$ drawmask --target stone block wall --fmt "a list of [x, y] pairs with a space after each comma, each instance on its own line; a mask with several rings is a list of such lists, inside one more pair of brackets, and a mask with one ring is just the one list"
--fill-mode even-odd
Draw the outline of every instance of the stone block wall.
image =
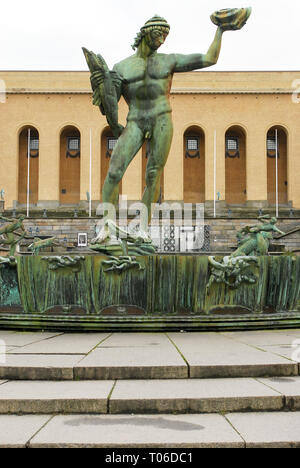
[[[87, 233], [89, 242], [95, 235], [95, 229], [99, 219], [95, 218], [29, 218], [24, 221], [25, 229], [34, 236], [39, 237], [47, 236], [51, 237], [53, 236], [62, 242], [77, 244], [77, 239], [78, 233]], [[214, 219], [210, 218], [206, 218], [204, 223], [210, 227], [210, 251], [217, 252], [231, 252], [236, 246], [236, 233], [244, 226], [257, 224], [257, 219], [246, 219], [220, 218]], [[300, 230], [282, 239], [272, 241], [273, 245], [284, 244], [288, 250], [300, 249]], [[295, 219], [281, 218], [277, 226], [284, 232], [288, 232], [300, 227], [300, 218]], [[6, 224], [1, 220], [0, 225]]]

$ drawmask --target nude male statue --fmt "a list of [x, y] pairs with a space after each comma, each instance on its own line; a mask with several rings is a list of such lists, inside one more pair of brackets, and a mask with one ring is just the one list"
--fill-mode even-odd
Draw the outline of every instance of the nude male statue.
[[[169, 94], [174, 73], [190, 71], [209, 67], [217, 63], [219, 57], [223, 31], [230, 29], [240, 29], [250, 15], [251, 9], [243, 9], [243, 24], [241, 20], [238, 27], [233, 28], [231, 23], [216, 22], [218, 26], [214, 39], [206, 54], [162, 54], [157, 52], [168, 36], [170, 26], [164, 18], [155, 16], [146, 22], [137, 35], [133, 47], [136, 53], [115, 65], [110, 75], [116, 90], [115, 104], [112, 98], [108, 104], [108, 97], [112, 97], [111, 86], [102, 90], [102, 102], [95, 97], [95, 93], [108, 78], [108, 69], [102, 57], [94, 54], [94, 61], [98, 61], [100, 71], [90, 66], [91, 73], [91, 81], [94, 92], [94, 104], [102, 105], [102, 112], [109, 116], [108, 121], [115, 136], [119, 138], [113, 150], [107, 175], [103, 186], [102, 201], [117, 205], [119, 193], [119, 184], [128, 166], [143, 144], [145, 140], [149, 140], [149, 153], [146, 171], [146, 187], [143, 195], [142, 201], [148, 210], [148, 218], [141, 227], [141, 231], [146, 233], [148, 224], [151, 219], [151, 204], [158, 201], [160, 190], [160, 179], [169, 154], [173, 132]], [[118, 124], [117, 118], [116, 105], [122, 94], [129, 107], [129, 111], [125, 128]], [[228, 12], [241, 12], [241, 10], [222, 10], [219, 14], [228, 16]], [[101, 231], [95, 241], [100, 242], [106, 237]], [[83, 49], [88, 62], [89, 51]]]

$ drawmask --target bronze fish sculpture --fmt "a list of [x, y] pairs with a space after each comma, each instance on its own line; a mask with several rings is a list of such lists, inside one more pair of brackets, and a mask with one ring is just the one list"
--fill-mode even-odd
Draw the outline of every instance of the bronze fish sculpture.
[[119, 97], [117, 93], [116, 84], [120, 85], [118, 78], [115, 72], [111, 72], [102, 56], [86, 49], [83, 47], [82, 49], [91, 73], [91, 84], [93, 92], [93, 104], [99, 107], [102, 114], [106, 116], [107, 121], [115, 137], [118, 138], [123, 130], [123, 126], [118, 123], [118, 103]]

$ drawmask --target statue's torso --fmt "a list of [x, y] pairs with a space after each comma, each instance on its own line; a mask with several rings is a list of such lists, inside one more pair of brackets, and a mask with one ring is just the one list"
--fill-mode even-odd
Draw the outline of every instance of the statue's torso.
[[169, 93], [173, 76], [171, 64], [168, 55], [156, 54], [145, 59], [140, 58], [135, 55], [117, 64], [115, 68], [122, 77], [122, 93], [129, 106], [129, 111], [128, 120], [140, 119], [154, 117], [165, 112], [171, 112], [169, 101]]

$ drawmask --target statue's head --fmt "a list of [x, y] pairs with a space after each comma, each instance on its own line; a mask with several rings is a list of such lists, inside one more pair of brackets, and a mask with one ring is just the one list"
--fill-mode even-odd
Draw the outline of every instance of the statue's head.
[[165, 19], [157, 15], [146, 22], [138, 34], [132, 47], [135, 50], [140, 44], [144, 37], [147, 44], [151, 49], [156, 50], [163, 44], [168, 34], [169, 34], [170, 26]]
[[22, 221], [27, 217], [23, 214], [21, 214], [17, 216], [17, 219], [21, 221]]

